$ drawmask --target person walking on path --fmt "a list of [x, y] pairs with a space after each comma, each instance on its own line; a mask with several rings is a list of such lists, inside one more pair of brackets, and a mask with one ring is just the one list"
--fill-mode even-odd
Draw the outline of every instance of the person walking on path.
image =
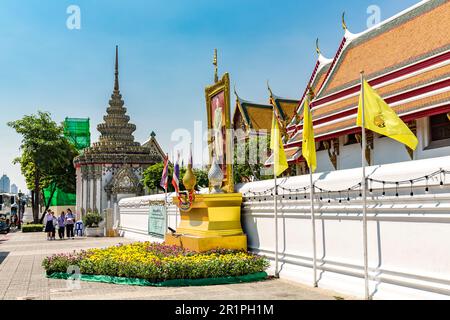
[[52, 240], [55, 240], [56, 232], [57, 227], [58, 229], [58, 221], [57, 217], [56, 217], [54, 212], [52, 211], [53, 226], [52, 235]]
[[69, 239], [74, 239], [74, 225], [76, 217], [75, 216], [72, 212], [71, 209], [67, 209], [66, 222], [66, 227], [67, 231], [66, 231], [68, 240]]
[[51, 240], [52, 234], [54, 228], [53, 223], [53, 215], [52, 215], [50, 210], [47, 210], [44, 221], [46, 222], [45, 229], [46, 234], [47, 232], [47, 240]]
[[65, 227], [66, 220], [65, 213], [63, 210], [61, 214], [58, 218], [58, 227], [59, 227], [58, 231], [59, 239], [64, 239]]

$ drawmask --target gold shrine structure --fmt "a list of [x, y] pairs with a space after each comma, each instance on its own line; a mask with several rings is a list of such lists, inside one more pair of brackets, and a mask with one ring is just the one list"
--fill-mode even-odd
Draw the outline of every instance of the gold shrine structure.
[[187, 171], [183, 179], [183, 183], [188, 193], [185, 197], [181, 196], [174, 197], [173, 201], [180, 209], [181, 220], [175, 233], [166, 233], [165, 242], [170, 245], [175, 245], [199, 252], [220, 248], [227, 249], [247, 250], [247, 237], [242, 230], [241, 221], [241, 214], [242, 194], [234, 192], [234, 188], [232, 164], [232, 159], [228, 159], [232, 154], [232, 138], [230, 134], [231, 125], [230, 120], [230, 84], [228, 72], [224, 74], [221, 80], [218, 79], [217, 68], [217, 50], [215, 50], [214, 61], [215, 71], [214, 84], [205, 89], [206, 102], [208, 118], [209, 139], [210, 169], [208, 175], [210, 185], [208, 194], [196, 194], [194, 190], [196, 178], [192, 170], [192, 164], [188, 165]]

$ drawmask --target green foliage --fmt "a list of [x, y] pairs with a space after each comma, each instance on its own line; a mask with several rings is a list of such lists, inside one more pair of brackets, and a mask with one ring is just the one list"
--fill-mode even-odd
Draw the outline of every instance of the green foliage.
[[[151, 166], [144, 171], [143, 176], [143, 184], [150, 192], [154, 192], [155, 190], [164, 191], [164, 190], [160, 185], [161, 178], [164, 166], [163, 162]], [[207, 187], [209, 183], [207, 171], [202, 169], [193, 169], [195, 175], [197, 179], [197, 189], [200, 187]], [[173, 164], [169, 164], [168, 192], [174, 192], [174, 189], [171, 183], [173, 174]], [[185, 190], [182, 180], [187, 169], [180, 166], [180, 190]]]
[[[234, 161], [233, 171], [235, 183], [242, 183], [252, 181], [271, 179], [273, 176], [265, 172], [264, 162], [266, 162], [268, 150], [270, 150], [270, 136], [250, 136], [247, 140], [236, 143], [235, 142]], [[260, 145], [264, 144], [264, 146]]]
[[265, 257], [243, 251], [220, 249], [202, 253], [198, 253], [177, 247], [156, 243], [140, 242], [131, 244], [99, 249], [90, 249], [86, 251], [75, 252], [70, 254], [58, 254], [45, 258], [42, 264], [47, 274], [59, 272], [66, 273], [69, 265], [78, 265], [82, 274], [91, 275], [102, 275], [144, 279], [156, 282], [174, 279], [195, 279], [246, 275], [264, 271], [269, 267], [269, 261]]
[[58, 124], [52, 120], [49, 113], [40, 111], [35, 115], [27, 115], [20, 119], [7, 124], [23, 137], [20, 147], [22, 152], [21, 156], [15, 159], [14, 162], [20, 164], [22, 173], [26, 179], [27, 187], [34, 192], [33, 211], [33, 216], [36, 223], [39, 219], [40, 195], [41, 190], [48, 187], [53, 184], [65, 192], [70, 193], [74, 193], [76, 188], [75, 169], [73, 165], [73, 159], [78, 153], [74, 146], [64, 137], [63, 130], [63, 126]]
[[103, 222], [103, 217], [97, 212], [88, 212], [87, 214], [82, 217], [83, 222], [84, 226], [89, 227], [98, 227], [99, 224], [102, 220]]
[[[208, 171], [203, 169], [199, 169], [195, 168], [193, 171], [197, 179], [197, 189], [199, 189], [201, 187], [207, 187], [209, 186]], [[184, 177], [184, 174], [183, 175]]]
[[24, 224], [26, 225], [22, 225], [21, 228], [23, 233], [32, 232], [43, 232], [44, 228], [44, 225], [42, 224]]

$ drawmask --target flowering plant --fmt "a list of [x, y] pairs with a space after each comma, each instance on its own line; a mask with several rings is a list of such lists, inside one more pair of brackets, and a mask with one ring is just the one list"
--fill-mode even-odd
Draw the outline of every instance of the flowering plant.
[[195, 252], [175, 246], [170, 246], [158, 243], [142, 242], [138, 242], [125, 245], [120, 244], [115, 246], [99, 249], [99, 248], [65, 254], [56, 254], [44, 259], [43, 266], [48, 274], [59, 272], [65, 273], [70, 265], [78, 265], [82, 274], [115, 276], [122, 277], [146, 279], [153, 282], [158, 282], [173, 279], [195, 279], [245, 275], [265, 271], [269, 265], [267, 258], [243, 251], [220, 249], [202, 253]]

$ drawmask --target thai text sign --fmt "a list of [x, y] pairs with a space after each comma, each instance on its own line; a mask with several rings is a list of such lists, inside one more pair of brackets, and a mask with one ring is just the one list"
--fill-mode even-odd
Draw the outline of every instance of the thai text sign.
[[149, 210], [148, 223], [148, 233], [151, 235], [159, 237], [164, 237], [164, 236], [166, 232], [166, 207], [161, 205], [152, 205]]

